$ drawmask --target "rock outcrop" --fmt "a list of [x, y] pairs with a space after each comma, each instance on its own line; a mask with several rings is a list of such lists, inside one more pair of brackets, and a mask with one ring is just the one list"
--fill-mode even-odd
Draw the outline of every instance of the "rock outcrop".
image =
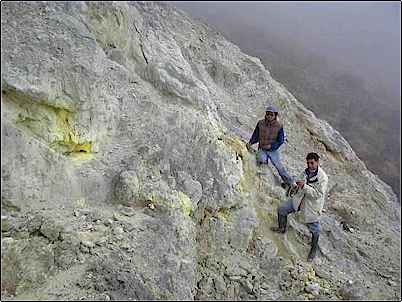
[[[1, 2], [1, 68], [2, 264], [1, 289], [2, 299], [173, 299], [400, 299], [400, 208], [390, 187], [369, 171], [340, 134], [327, 123], [319, 119], [294, 98], [282, 85], [274, 80], [258, 59], [247, 55], [217, 32], [163, 3], [134, 2]], [[271, 165], [258, 172], [254, 154], [247, 151], [245, 145], [258, 119], [262, 118], [266, 104], [278, 106], [287, 137], [281, 149], [283, 163], [293, 176], [304, 168], [306, 152], [314, 151], [320, 153], [322, 165], [329, 177], [329, 189], [322, 221], [319, 256], [312, 264], [305, 262], [309, 247], [309, 232], [296, 214], [289, 219], [290, 228], [284, 236], [272, 233], [268, 227], [276, 222], [276, 207], [285, 197], [276, 172]]]

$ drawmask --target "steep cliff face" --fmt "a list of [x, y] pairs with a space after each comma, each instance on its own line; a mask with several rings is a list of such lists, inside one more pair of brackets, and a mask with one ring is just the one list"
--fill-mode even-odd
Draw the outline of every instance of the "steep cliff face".
[[[258, 59], [248, 56], [218, 33], [164, 4], [132, 2], [2, 2], [1, 64], [2, 190], [2, 298], [66, 299], [234, 299], [327, 298], [333, 299], [372, 298], [392, 299], [400, 298], [400, 210], [391, 188], [369, 171], [338, 132], [305, 108], [279, 83], [274, 80]], [[261, 171], [255, 165], [255, 155], [244, 148], [258, 119], [262, 118], [267, 104], [277, 105], [287, 135], [286, 144], [281, 147], [282, 161], [293, 176], [305, 167], [305, 155], [312, 151], [320, 153], [322, 166], [329, 176], [329, 189], [322, 221], [319, 256], [312, 264], [305, 262], [310, 240], [308, 231], [297, 215], [289, 219], [290, 228], [284, 236], [271, 233], [269, 226], [276, 223], [276, 208], [285, 198], [283, 189], [279, 185], [277, 172], [269, 165]]]

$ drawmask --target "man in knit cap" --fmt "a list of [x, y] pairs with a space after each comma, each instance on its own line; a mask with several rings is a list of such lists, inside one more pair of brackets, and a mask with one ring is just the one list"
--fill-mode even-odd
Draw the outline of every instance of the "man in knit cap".
[[257, 163], [259, 165], [266, 163], [266, 165], [270, 159], [278, 172], [283, 182], [281, 187], [286, 188], [292, 184], [292, 179], [287, 172], [282, 164], [280, 159], [279, 148], [284, 142], [285, 135], [282, 124], [277, 120], [278, 114], [278, 110], [273, 106], [268, 106], [266, 109], [265, 119], [259, 120], [249, 141], [246, 145], [247, 149], [250, 150], [252, 145], [258, 142]]

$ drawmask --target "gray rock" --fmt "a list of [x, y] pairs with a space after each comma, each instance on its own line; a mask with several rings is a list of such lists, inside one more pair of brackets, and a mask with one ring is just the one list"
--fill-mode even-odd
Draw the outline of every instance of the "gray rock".
[[95, 247], [95, 244], [93, 242], [84, 240], [84, 241], [81, 242], [82, 245], [88, 248], [90, 248], [90, 249]]
[[34, 233], [40, 230], [41, 228], [42, 223], [46, 220], [43, 216], [39, 215], [35, 215], [31, 217], [26, 221], [26, 228], [29, 233]]
[[[10, 230], [2, 233], [13, 238], [5, 241], [6, 254], [2, 267], [2, 278], [18, 293], [35, 290], [40, 295], [55, 290], [55, 280], [63, 280], [63, 275], [51, 276], [52, 267], [56, 265], [73, 280], [70, 287], [57, 291], [70, 298], [91, 297], [78, 286], [84, 274], [70, 273], [75, 266], [101, 259], [103, 263], [94, 263], [94, 277], [85, 283], [95, 296], [107, 291], [109, 299], [132, 299], [191, 300], [196, 297], [208, 300], [231, 299], [257, 299], [260, 281], [270, 285], [264, 294], [269, 300], [298, 296], [303, 291], [305, 282], [318, 282], [312, 271], [297, 264], [308, 253], [309, 231], [294, 215], [289, 221], [289, 231], [283, 236], [271, 233], [268, 227], [275, 223], [277, 207], [285, 198], [277, 182], [278, 174], [271, 164], [264, 166], [264, 175], [257, 174], [255, 154], [246, 150], [245, 145], [268, 103], [279, 108], [287, 139], [281, 150], [283, 164], [293, 176], [305, 169], [305, 150], [318, 151], [332, 189], [326, 200], [322, 221], [318, 260], [327, 267], [319, 273], [331, 284], [343, 284], [346, 278], [367, 277], [375, 292], [382, 291], [385, 276], [391, 276], [400, 284], [400, 206], [390, 187], [368, 170], [339, 132], [308, 110], [282, 85], [274, 80], [259, 59], [248, 55], [207, 25], [194, 20], [166, 3], [140, 2], [11, 2], [2, 3], [1, 15], [2, 23], [2, 116], [1, 120], [2, 162], [2, 216], [16, 215]], [[369, 298], [369, 292], [346, 288], [340, 291], [343, 296]], [[91, 243], [102, 243], [94, 248], [86, 246], [73, 237], [83, 233]], [[389, 300], [400, 294], [394, 286], [381, 296]], [[103, 230], [89, 226], [98, 219], [110, 227]], [[340, 221], [352, 226], [355, 232], [345, 232]], [[224, 284], [218, 276], [224, 275], [228, 291], [223, 291]], [[391, 272], [382, 268], [385, 260]], [[230, 276], [241, 276], [240, 280], [230, 280]], [[72, 227], [68, 232], [57, 226]], [[129, 211], [117, 205], [133, 207]], [[294, 271], [295, 280], [288, 274]], [[389, 238], [385, 245], [381, 238]]]
[[40, 228], [40, 232], [51, 241], [54, 241], [58, 239], [61, 231], [62, 231], [62, 226], [59, 225], [54, 222], [53, 220], [49, 219], [45, 219], [42, 224]]
[[3, 215], [1, 217], [1, 232], [7, 232], [11, 230], [15, 229], [15, 224], [14, 226], [13, 220], [11, 216], [7, 216]]
[[118, 203], [125, 205], [134, 205], [138, 202], [140, 186], [139, 181], [135, 172], [136, 171], [122, 171], [119, 175], [114, 191], [114, 195]]
[[233, 211], [233, 220], [230, 232], [230, 238], [231, 246], [238, 249], [243, 250], [247, 250], [249, 243], [252, 238], [252, 234], [253, 230], [257, 223], [256, 216], [255, 212], [253, 208], [244, 207], [237, 211]]
[[202, 184], [197, 181], [193, 179], [190, 175], [183, 171], [178, 172], [178, 181], [182, 186], [184, 194], [185, 193], [189, 196], [193, 204], [196, 206], [200, 200], [202, 196]]
[[62, 241], [56, 241], [54, 250], [55, 256], [55, 262], [57, 266], [63, 269], [68, 269], [77, 259], [79, 253], [80, 245], [80, 241], [74, 233], [61, 233], [61, 237]]
[[124, 229], [121, 227], [117, 227], [119, 226], [113, 228], [113, 233], [116, 235], [120, 235], [124, 233]]
[[83, 253], [90, 253], [90, 248], [89, 247], [85, 245], [81, 245], [80, 247], [80, 251]]
[[121, 215], [122, 214], [126, 216], [130, 217], [134, 215], [135, 215], [135, 210], [128, 208], [130, 209], [125, 209], [121, 211]]
[[14, 240], [10, 238], [2, 239], [1, 267], [2, 285], [7, 292], [13, 294], [19, 294], [32, 287], [42, 285], [52, 273], [54, 266], [54, 252], [51, 246], [49, 246], [47, 240], [40, 237], [30, 239]]
[[261, 239], [257, 239], [255, 244], [256, 246], [256, 255], [261, 258], [265, 259], [267, 258], [271, 258], [276, 256], [278, 250], [275, 244], [271, 240], [263, 238], [259, 238]]
[[242, 285], [244, 286], [247, 291], [247, 292], [251, 294], [253, 291], [253, 286], [251, 282], [248, 280], [246, 279], [242, 281]]
[[224, 294], [226, 291], [226, 284], [223, 277], [221, 276], [217, 276], [214, 280], [215, 289], [219, 292]]
[[367, 289], [363, 286], [362, 282], [358, 281], [354, 282], [349, 280], [339, 288], [338, 293], [343, 299], [348, 300], [362, 300], [366, 297], [367, 297], [368, 293]]
[[320, 288], [319, 284], [315, 283], [308, 283], [305, 288], [305, 291], [308, 293], [310, 293], [315, 296], [318, 296], [320, 292]]
[[113, 224], [113, 220], [109, 219], [105, 219], [104, 222], [105, 226], [112, 226]]

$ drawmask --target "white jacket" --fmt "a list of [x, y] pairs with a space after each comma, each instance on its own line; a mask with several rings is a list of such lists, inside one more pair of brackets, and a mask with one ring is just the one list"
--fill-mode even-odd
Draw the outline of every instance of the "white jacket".
[[319, 221], [321, 215], [325, 200], [327, 190], [328, 182], [328, 177], [322, 168], [318, 166], [318, 171], [316, 176], [310, 179], [309, 183], [307, 183], [307, 175], [305, 171], [300, 174], [296, 180], [297, 181], [304, 181], [304, 185], [303, 189], [299, 189], [297, 193], [292, 197], [293, 203], [293, 208], [297, 211], [300, 205], [300, 209], [304, 214], [304, 223], [310, 223]]

